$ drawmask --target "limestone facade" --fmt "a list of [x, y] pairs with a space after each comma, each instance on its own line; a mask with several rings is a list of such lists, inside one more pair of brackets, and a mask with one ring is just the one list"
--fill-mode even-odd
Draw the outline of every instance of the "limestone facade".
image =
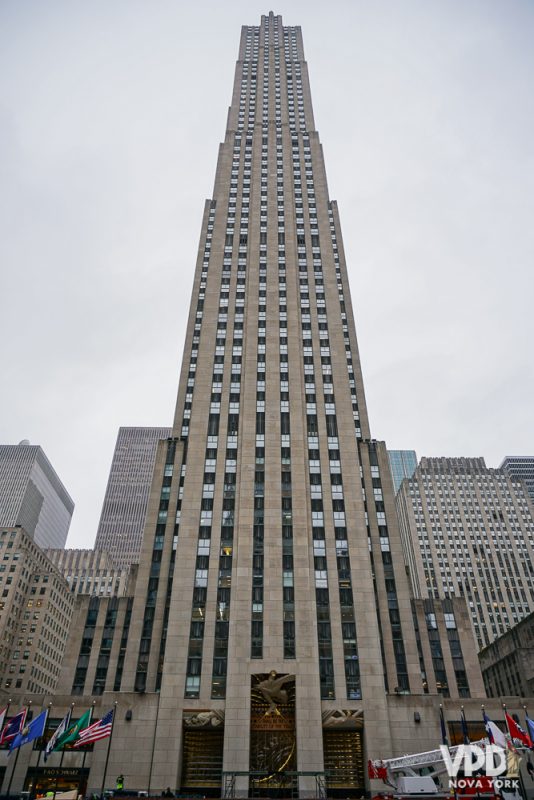
[[10, 528], [0, 528], [0, 672], [3, 690], [13, 692], [37, 692], [54, 691], [57, 685], [61, 667], [66, 648], [74, 601], [64, 578], [27, 533], [20, 527]]
[[397, 496], [397, 504], [406, 560], [415, 597], [464, 597], [468, 605], [473, 629], [479, 649], [489, 644], [534, 610], [534, 510], [525, 485], [502, 470], [487, 468], [483, 458], [422, 458], [412, 478], [404, 481]]

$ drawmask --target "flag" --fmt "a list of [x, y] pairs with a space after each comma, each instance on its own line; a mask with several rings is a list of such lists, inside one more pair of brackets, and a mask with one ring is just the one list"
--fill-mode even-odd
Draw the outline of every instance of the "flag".
[[505, 736], [495, 723], [488, 718], [484, 711], [483, 713], [483, 718], [488, 736], [491, 744], [495, 744], [505, 749], [507, 748], [507, 745]]
[[23, 708], [16, 716], [12, 717], [4, 727], [0, 736], [0, 745], [11, 741], [23, 728], [26, 720], [27, 708]]
[[440, 705], [440, 726], [441, 730], [442, 742], [443, 744], [448, 745], [448, 742], [445, 721], [443, 711], [443, 709]]
[[530, 736], [530, 737], [534, 742], [534, 720], [530, 719], [527, 715], [526, 717], [526, 721], [528, 732]]
[[371, 779], [381, 779], [385, 781], [387, 780], [387, 768], [379, 761], [373, 762], [370, 758], [368, 761], [368, 777]]
[[59, 744], [59, 740], [63, 737], [69, 727], [71, 715], [71, 709], [60, 723], [47, 743], [44, 752], [44, 759], [45, 763], [49, 756], [56, 748]]
[[66, 731], [62, 736], [58, 737], [55, 747], [56, 750], [63, 747], [68, 744], [75, 742], [78, 737], [81, 730], [90, 724], [92, 713], [92, 707], [81, 717], [73, 723], [69, 725]]
[[461, 724], [463, 739], [463, 744], [470, 744], [470, 741], [468, 733], [468, 729], [464, 711], [462, 706], [461, 713]]
[[519, 740], [521, 743], [530, 748], [534, 746], [534, 745], [530, 737], [520, 726], [509, 714], [505, 712], [506, 720], [510, 734], [512, 740]]
[[9, 706], [5, 706], [0, 712], [0, 731], [2, 731]]
[[42, 712], [16, 735], [11, 742], [10, 747], [10, 752], [15, 749], [24, 745], [44, 735], [48, 713], [48, 708]]
[[80, 732], [78, 738], [73, 746], [77, 747], [106, 738], [111, 735], [111, 732], [113, 723], [114, 709], [111, 709], [103, 718]]

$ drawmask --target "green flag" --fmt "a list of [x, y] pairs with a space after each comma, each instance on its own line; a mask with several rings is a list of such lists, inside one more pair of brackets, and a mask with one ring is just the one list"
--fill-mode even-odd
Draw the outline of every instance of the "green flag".
[[65, 746], [65, 745], [73, 743], [79, 736], [79, 732], [90, 724], [92, 713], [92, 707], [79, 719], [72, 723], [68, 728], [63, 735], [59, 737], [54, 748], [52, 749], [57, 750]]

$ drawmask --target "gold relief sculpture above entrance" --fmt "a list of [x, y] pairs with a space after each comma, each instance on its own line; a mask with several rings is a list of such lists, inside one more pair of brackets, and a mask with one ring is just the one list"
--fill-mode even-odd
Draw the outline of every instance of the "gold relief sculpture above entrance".
[[251, 684], [250, 770], [251, 774], [251, 787], [275, 788], [290, 787], [294, 778], [286, 774], [296, 769], [295, 691], [295, 675], [279, 674], [274, 670], [269, 673], [252, 675]]
[[348, 730], [363, 730], [363, 709], [330, 709], [322, 712], [322, 727], [327, 729]]
[[275, 714], [280, 715], [279, 706], [287, 705], [290, 701], [290, 692], [289, 685], [291, 684], [293, 689], [292, 702], [294, 707], [294, 695], [295, 675], [287, 674], [279, 675], [275, 670], [271, 670], [266, 677], [263, 673], [251, 676], [257, 681], [256, 685], [252, 687], [254, 693], [255, 688], [269, 705], [266, 714]]

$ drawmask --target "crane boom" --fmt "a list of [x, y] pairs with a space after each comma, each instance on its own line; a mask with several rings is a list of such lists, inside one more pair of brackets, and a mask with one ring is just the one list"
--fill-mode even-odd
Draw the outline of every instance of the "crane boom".
[[[429, 751], [406, 755], [388, 759], [379, 759], [372, 762], [375, 767], [384, 767], [391, 772], [406, 768], [415, 769], [443, 762], [443, 756], [440, 749], [436, 749]], [[461, 745], [449, 748], [451, 758], [454, 758], [456, 752]]]

